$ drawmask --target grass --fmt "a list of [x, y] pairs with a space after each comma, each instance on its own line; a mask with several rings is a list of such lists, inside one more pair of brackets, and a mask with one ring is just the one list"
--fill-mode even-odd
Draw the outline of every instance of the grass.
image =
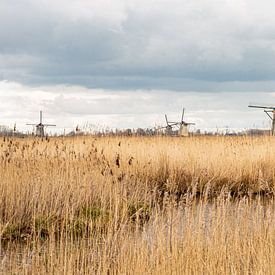
[[95, 274], [202, 274], [225, 274], [272, 273], [275, 262], [275, 216], [274, 209], [275, 157], [275, 139], [271, 137], [199, 137], [187, 138], [165, 137], [75, 137], [73, 138], [52, 138], [45, 140], [32, 138], [20, 139], [1, 139], [0, 144], [0, 231], [1, 249], [0, 253], [1, 273], [72, 274], [78, 273]]

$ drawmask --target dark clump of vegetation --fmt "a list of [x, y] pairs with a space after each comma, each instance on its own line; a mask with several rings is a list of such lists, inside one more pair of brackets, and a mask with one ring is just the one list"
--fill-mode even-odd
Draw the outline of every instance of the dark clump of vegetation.
[[134, 222], [139, 222], [140, 224], [144, 224], [144, 223], [149, 221], [151, 216], [152, 212], [151, 208], [146, 203], [140, 202], [138, 203], [132, 203], [128, 205], [128, 215], [131, 221]]

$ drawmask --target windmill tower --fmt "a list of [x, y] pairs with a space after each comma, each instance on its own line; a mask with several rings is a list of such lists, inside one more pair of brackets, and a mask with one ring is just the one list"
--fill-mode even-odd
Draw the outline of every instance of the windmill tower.
[[40, 111], [40, 120], [39, 124], [25, 124], [31, 126], [35, 126], [36, 128], [36, 136], [43, 137], [45, 136], [45, 127], [51, 126], [53, 127], [57, 125], [51, 124], [43, 124], [42, 119], [42, 111]]
[[275, 136], [275, 106], [265, 105], [267, 106], [259, 105], [251, 105], [251, 104], [247, 107], [253, 108], [257, 108], [264, 109], [264, 111], [272, 121], [271, 131], [271, 135], [274, 136]]
[[167, 126], [163, 127], [166, 129], [166, 133], [168, 134], [172, 134], [173, 132], [173, 127], [178, 127], [178, 135], [181, 136], [189, 136], [189, 129], [188, 129], [190, 125], [196, 125], [193, 123], [189, 123], [184, 121], [184, 119], [185, 109], [183, 108], [181, 119], [182, 120], [178, 122], [174, 122], [168, 121], [168, 118], [166, 114], [165, 117], [165, 118]]

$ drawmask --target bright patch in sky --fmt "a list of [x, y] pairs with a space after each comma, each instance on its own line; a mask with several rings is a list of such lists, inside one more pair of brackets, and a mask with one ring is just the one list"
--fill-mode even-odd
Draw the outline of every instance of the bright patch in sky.
[[0, 124], [12, 127], [16, 121], [18, 130], [33, 130], [25, 124], [38, 122], [39, 110], [44, 110], [45, 122], [57, 124], [56, 128], [49, 131], [61, 133], [65, 130], [72, 131], [77, 125], [92, 124], [96, 127], [124, 128], [153, 127], [157, 125], [165, 125], [164, 114], [167, 113], [170, 120], [180, 120], [182, 107], [186, 107], [186, 120], [197, 123], [193, 129], [212, 130], [228, 128], [241, 130], [252, 127], [265, 128], [269, 127], [270, 122], [264, 113], [260, 110], [248, 109], [249, 100], [268, 103], [274, 101], [275, 93], [236, 93], [182, 92], [163, 90], [138, 90], [134, 91], [128, 90], [119, 91], [115, 90], [91, 89], [75, 86], [47, 86], [31, 87], [13, 82], [0, 81], [1, 113]]

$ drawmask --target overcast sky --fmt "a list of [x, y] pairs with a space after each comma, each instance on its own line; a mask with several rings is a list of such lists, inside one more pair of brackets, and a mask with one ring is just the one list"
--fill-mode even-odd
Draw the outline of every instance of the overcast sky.
[[96, 1], [84, 0], [0, 0], [0, 99], [1, 109], [0, 124], [12, 124], [16, 120], [24, 129], [24, 123], [36, 118], [39, 109], [43, 109], [51, 122], [57, 123], [61, 127], [72, 127], [77, 123], [89, 122], [107, 125], [111, 127], [149, 127], [163, 122], [163, 113], [170, 113], [172, 117], [180, 114], [183, 105], [187, 108], [187, 117], [196, 122], [199, 128], [222, 127], [226, 124], [233, 128], [268, 127], [268, 120], [261, 111], [248, 110], [247, 106], [250, 101], [262, 102], [275, 104], [275, 1], [237, 0], [198, 0], [194, 1], [174, 0], [101, 0]]

